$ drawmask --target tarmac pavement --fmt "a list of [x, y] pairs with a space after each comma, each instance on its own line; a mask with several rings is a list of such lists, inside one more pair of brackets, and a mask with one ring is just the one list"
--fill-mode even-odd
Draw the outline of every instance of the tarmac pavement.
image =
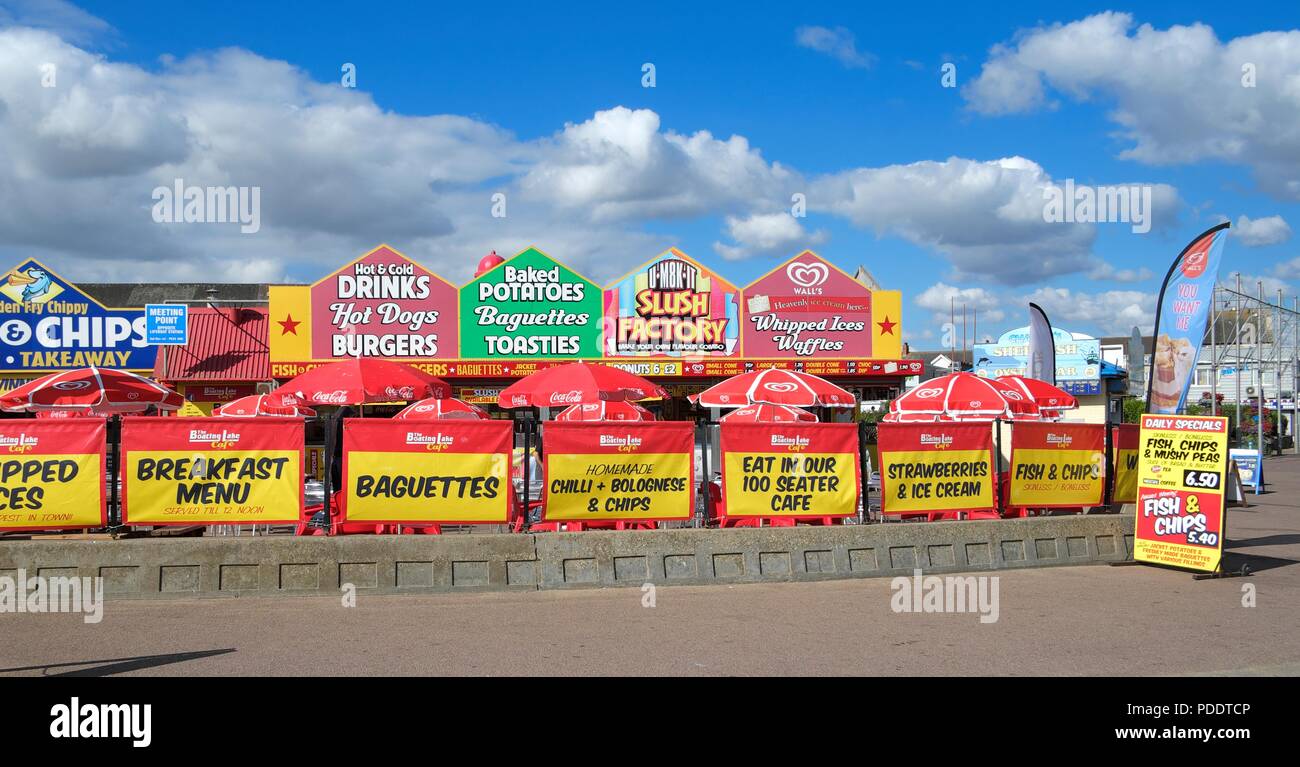
[[1300, 673], [1300, 458], [1289, 456], [1265, 461], [1272, 492], [1249, 498], [1253, 506], [1229, 511], [1228, 565], [1250, 564], [1251, 577], [1195, 581], [1189, 573], [1150, 567], [1069, 567], [997, 572], [997, 621], [981, 622], [979, 613], [899, 613], [893, 609], [898, 593], [888, 578], [801, 583], [400, 596], [357, 596], [355, 606], [345, 607], [343, 597], [250, 597], [106, 602], [102, 623], [86, 624], [79, 615], [0, 614], [0, 676], [9, 675], [590, 675], [984, 675], [1137, 675], [1232, 674], [1295, 675]]

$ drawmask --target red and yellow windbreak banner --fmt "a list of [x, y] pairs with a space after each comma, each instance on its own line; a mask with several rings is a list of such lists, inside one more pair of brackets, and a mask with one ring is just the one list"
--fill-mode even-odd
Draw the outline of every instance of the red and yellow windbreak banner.
[[1105, 490], [1105, 426], [1100, 424], [1071, 424], [1020, 422], [1013, 424], [1012, 435], [1009, 505], [1017, 507], [1054, 508], [1099, 506], [1103, 503]]
[[105, 496], [105, 456], [106, 432], [104, 420], [98, 417], [52, 420], [18, 419], [0, 421], [0, 530], [36, 530], [107, 526]]
[[1140, 424], [1120, 424], [1113, 428], [1112, 440], [1115, 459], [1115, 479], [1112, 494], [1111, 503], [1136, 503], [1138, 480], [1137, 474], [1140, 439]]
[[123, 489], [124, 524], [146, 525], [290, 523], [299, 521], [303, 502], [303, 464], [304, 424], [298, 419], [270, 418], [185, 418], [141, 417], [122, 420]]
[[903, 424], [881, 423], [877, 429], [884, 513], [914, 513], [969, 510], [989, 510], [995, 508], [992, 430], [988, 423], [957, 423]]
[[1227, 464], [1227, 419], [1223, 417], [1159, 415], [1147, 415], [1141, 418], [1138, 469], [1138, 495], [1136, 507], [1134, 560], [1210, 572], [1215, 571], [1220, 563], [1224, 530], [1223, 487]]
[[511, 421], [473, 421], [348, 419], [344, 420], [344, 519], [380, 523], [414, 523], [503, 524], [508, 521], [511, 499], [510, 464], [513, 430]]
[[648, 521], [686, 519], [693, 515], [694, 457], [693, 423], [686, 422], [547, 422], [543, 432], [546, 478], [544, 517], [545, 521]]
[[723, 496], [727, 517], [771, 517], [848, 516], [856, 513], [860, 486], [860, 471], [857, 423], [758, 423], [752, 424], [724, 423], [720, 426], [723, 475]]

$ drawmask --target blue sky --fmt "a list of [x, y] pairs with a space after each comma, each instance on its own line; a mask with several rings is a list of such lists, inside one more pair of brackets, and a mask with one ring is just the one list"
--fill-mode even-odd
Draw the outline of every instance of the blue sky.
[[[914, 346], [938, 347], [950, 295], [981, 311], [981, 335], [1024, 325], [1026, 300], [1044, 302], [1059, 327], [1103, 335], [1150, 323], [1160, 276], [1187, 240], [1226, 216], [1248, 236], [1228, 241], [1222, 277], [1236, 270], [1291, 298], [1300, 282], [1300, 255], [1290, 231], [1300, 219], [1300, 39], [1292, 3], [1051, 4], [1025, 3], [926, 5], [659, 3], [645, 5], [409, 4], [194, 2], [158, 8], [145, 3], [0, 1], [0, 117], [0, 130], [25, 157], [0, 162], [0, 200], [16, 203], [0, 219], [0, 256], [43, 258], [74, 280], [227, 279], [311, 281], [381, 239], [459, 282], [488, 247], [509, 255], [531, 242], [603, 282], [674, 244], [742, 285], [807, 246], [849, 270], [863, 263], [883, 285], [904, 291], [905, 335]], [[1044, 185], [1068, 179], [1082, 185], [1142, 184], [1155, 187], [1155, 226], [1143, 235], [1123, 223], [1057, 224], [1025, 219]], [[256, 185], [262, 189], [262, 229], [253, 235], [219, 224], [159, 224], [149, 220], [150, 190], [181, 176], [187, 183]], [[35, 59], [57, 62], [60, 84], [39, 90], [23, 78]], [[788, 217], [792, 192], [807, 196], [807, 217]], [[507, 194], [507, 218], [491, 218], [489, 197]], [[356, 65], [356, 90], [339, 84], [345, 61]], [[957, 88], [940, 86], [944, 62], [954, 64]], [[1243, 62], [1256, 68], [1255, 88], [1239, 83]], [[655, 64], [655, 88], [642, 87], [645, 62]]]

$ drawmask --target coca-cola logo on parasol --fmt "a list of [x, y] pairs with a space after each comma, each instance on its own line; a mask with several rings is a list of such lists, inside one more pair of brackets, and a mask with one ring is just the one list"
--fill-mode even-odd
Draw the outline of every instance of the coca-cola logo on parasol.
[[390, 386], [385, 388], [384, 395], [391, 398], [409, 400], [415, 398], [414, 388], [410, 386], [396, 387]]
[[815, 287], [825, 282], [829, 276], [829, 268], [823, 263], [806, 263], [796, 262], [790, 264], [786, 270], [786, 275], [792, 282], [801, 287], [808, 288]]
[[309, 399], [314, 402], [324, 404], [347, 404], [348, 396], [346, 390], [337, 390], [332, 392], [316, 392], [311, 395]]
[[550, 404], [560, 405], [565, 404], [569, 405], [576, 404], [580, 404], [582, 397], [581, 392], [576, 390], [568, 392], [558, 392], [552, 393], [550, 400]]
[[62, 391], [75, 391], [88, 388], [92, 385], [89, 381], [82, 380], [78, 381], [74, 381], [58, 382], [53, 384], [52, 388]]

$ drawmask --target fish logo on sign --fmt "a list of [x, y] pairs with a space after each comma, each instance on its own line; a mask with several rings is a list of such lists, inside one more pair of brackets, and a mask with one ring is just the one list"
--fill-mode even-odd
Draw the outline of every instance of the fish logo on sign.
[[798, 286], [805, 288], [812, 288], [822, 284], [829, 278], [829, 268], [823, 263], [808, 263], [794, 262], [789, 265], [786, 270], [787, 277]]
[[0, 292], [17, 302], [29, 304], [39, 304], [51, 300], [63, 292], [63, 288], [53, 281], [49, 274], [40, 268], [31, 267], [23, 271], [13, 271], [8, 274], [3, 284], [0, 284]]

